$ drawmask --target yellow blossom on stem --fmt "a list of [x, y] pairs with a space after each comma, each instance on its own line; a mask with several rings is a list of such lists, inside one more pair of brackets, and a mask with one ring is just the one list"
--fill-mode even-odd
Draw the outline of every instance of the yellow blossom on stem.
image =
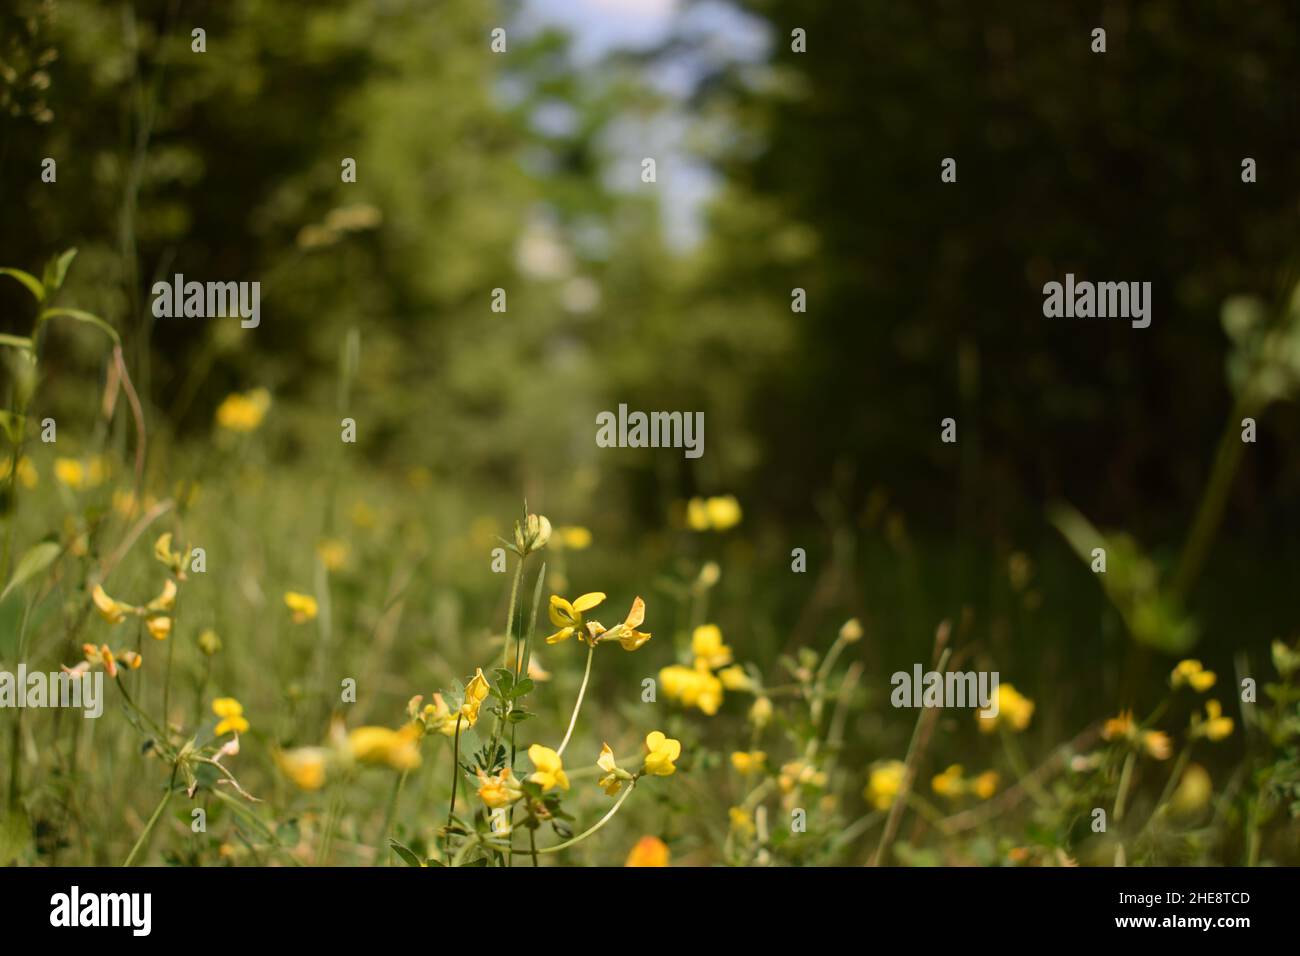
[[759, 772], [765, 767], [766, 753], [758, 750], [749, 752], [733, 752], [730, 759], [734, 768], [743, 775], [748, 775]]
[[886, 810], [892, 805], [901, 788], [906, 765], [902, 761], [891, 760], [876, 764], [871, 768], [868, 779], [868, 783], [864, 791], [864, 797], [871, 806], [878, 810]]
[[603, 592], [589, 592], [570, 602], [558, 595], [551, 595], [548, 614], [552, 624], [560, 629], [546, 638], [547, 644], [554, 644], [566, 640], [577, 632], [581, 638], [584, 621], [583, 612], [593, 609], [604, 601], [606, 596]]
[[1156, 760], [1167, 760], [1172, 754], [1172, 745], [1169, 735], [1161, 731], [1145, 731], [1141, 737], [1141, 745], [1148, 755]]
[[1204, 692], [1210, 689], [1216, 683], [1216, 676], [1214, 672], [1205, 670], [1199, 660], [1191, 659], [1186, 659], [1179, 662], [1171, 673], [1170, 678], [1171, 686], [1176, 689], [1186, 685], [1191, 687], [1198, 692]]
[[177, 586], [174, 580], [168, 577], [161, 593], [146, 605], [146, 610], [154, 612], [170, 611], [174, 607], [177, 594]]
[[745, 837], [752, 836], [756, 830], [752, 812], [741, 807], [732, 806], [729, 810], [731, 829], [735, 832]]
[[481, 705], [490, 692], [490, 687], [480, 667], [478, 668], [475, 675], [465, 689], [464, 700], [460, 709], [460, 714], [463, 719], [462, 729], [474, 726], [478, 719]]
[[568, 778], [563, 768], [561, 757], [556, 751], [539, 744], [533, 744], [528, 751], [528, 755], [537, 771], [528, 778], [542, 787], [543, 793], [557, 786], [567, 791], [570, 785]]
[[676, 771], [675, 762], [681, 755], [681, 741], [667, 737], [662, 731], [652, 731], [644, 740], [648, 752], [644, 764], [644, 773], [656, 776], [671, 776]]
[[228, 733], [243, 733], [248, 731], [250, 726], [248, 721], [243, 717], [243, 708], [239, 701], [232, 697], [216, 698], [212, 704], [212, 711], [217, 717], [221, 718], [214, 731], [217, 736], [222, 736]]
[[379, 726], [364, 726], [355, 729], [348, 734], [346, 744], [352, 759], [364, 764], [387, 766], [396, 770], [407, 770], [419, 767], [421, 760], [418, 746], [419, 728], [412, 722], [397, 730]]
[[291, 613], [291, 619], [296, 625], [315, 619], [318, 613], [318, 603], [314, 597], [297, 592], [289, 591], [284, 594], [284, 601]]
[[672, 700], [679, 700], [686, 708], [694, 707], [711, 716], [717, 713], [723, 699], [723, 686], [720, 680], [705, 667], [692, 668], [681, 665], [670, 665], [659, 672], [660, 684], [666, 696]]
[[524, 797], [520, 782], [509, 767], [503, 767], [495, 777], [487, 775], [481, 769], [476, 772], [480, 783], [478, 795], [489, 808], [496, 809], [507, 807]]
[[980, 799], [985, 800], [989, 799], [996, 793], [1000, 780], [998, 772], [994, 770], [989, 770], [980, 774], [971, 782], [970, 790]]
[[614, 796], [620, 791], [624, 781], [632, 780], [632, 775], [624, 769], [618, 767], [613, 753], [608, 743], [603, 743], [597, 762], [598, 767], [603, 773], [597, 782], [608, 796]]
[[305, 747], [284, 751], [275, 750], [274, 757], [278, 768], [300, 789], [308, 791], [318, 790], [325, 784], [327, 764], [329, 753], [325, 748], [315, 747]]
[[156, 640], [165, 640], [170, 635], [172, 627], [172, 618], [165, 616], [155, 616], [146, 619], [146, 626], [151, 636]]
[[92, 599], [99, 614], [110, 624], [117, 624], [122, 622], [128, 613], [135, 613], [134, 607], [109, 597], [101, 585], [96, 585], [92, 591]]
[[216, 422], [220, 428], [237, 433], [247, 433], [256, 430], [260, 425], [270, 407], [271, 399], [269, 391], [264, 388], [256, 388], [245, 393], [233, 393], [223, 400], [216, 410]]
[[1205, 703], [1206, 718], [1203, 722], [1198, 715], [1193, 715], [1192, 726], [1192, 736], [1203, 737], [1212, 741], [1222, 740], [1233, 733], [1234, 723], [1232, 718], [1223, 716], [1221, 703], [1216, 699], [1209, 699]]
[[732, 662], [733, 656], [731, 648], [724, 644], [722, 632], [718, 626], [713, 624], [704, 624], [695, 628], [692, 637], [692, 651], [698, 668], [701, 661], [710, 669], [714, 670], [724, 667]]
[[965, 787], [963, 779], [963, 771], [961, 765], [954, 764], [948, 767], [944, 772], [933, 777], [931, 783], [932, 789], [937, 795], [952, 799], [958, 798], [964, 793]]

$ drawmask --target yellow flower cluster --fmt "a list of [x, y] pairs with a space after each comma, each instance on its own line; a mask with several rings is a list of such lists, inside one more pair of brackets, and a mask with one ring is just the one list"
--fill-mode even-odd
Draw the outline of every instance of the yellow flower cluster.
[[724, 642], [721, 630], [715, 624], [705, 624], [694, 629], [691, 648], [694, 666], [671, 665], [661, 669], [659, 676], [660, 684], [666, 696], [688, 708], [697, 708], [710, 717], [718, 712], [724, 697], [724, 690], [751, 691], [752, 683], [742, 666], [733, 663], [733, 651]]
[[645, 602], [639, 596], [635, 598], [628, 614], [623, 622], [607, 629], [598, 621], [586, 619], [585, 613], [600, 605], [607, 596], [602, 592], [589, 592], [571, 602], [557, 595], [551, 595], [548, 612], [551, 623], [559, 629], [545, 639], [548, 644], [560, 643], [575, 635], [581, 640], [593, 647], [602, 642], [617, 641], [627, 652], [635, 651], [651, 639], [651, 633], [637, 630], [645, 621]]
[[1171, 686], [1175, 689], [1185, 686], [1189, 686], [1197, 692], [1204, 692], [1213, 687], [1216, 681], [1216, 673], [1204, 669], [1200, 660], [1186, 659], [1177, 664], [1170, 676]]
[[942, 773], [934, 776], [931, 781], [931, 787], [935, 794], [954, 801], [966, 795], [972, 795], [982, 800], [990, 799], [997, 791], [1000, 781], [1000, 775], [994, 770], [985, 771], [973, 778], [965, 778], [962, 765], [954, 764], [945, 769]]
[[876, 810], [886, 810], [892, 805], [901, 789], [905, 771], [905, 764], [897, 759], [877, 763], [870, 768], [867, 785], [864, 789], [864, 799]]
[[690, 530], [698, 532], [712, 531], [724, 532], [740, 524], [743, 516], [741, 506], [735, 497], [731, 495], [704, 498], [696, 497], [689, 499], [686, 508], [686, 524]]
[[1123, 711], [1118, 715], [1105, 721], [1102, 731], [1102, 738], [1108, 741], [1122, 739], [1134, 744], [1156, 760], [1167, 760], [1172, 753], [1172, 744], [1168, 735], [1161, 731], [1150, 731], [1139, 729], [1131, 711]]

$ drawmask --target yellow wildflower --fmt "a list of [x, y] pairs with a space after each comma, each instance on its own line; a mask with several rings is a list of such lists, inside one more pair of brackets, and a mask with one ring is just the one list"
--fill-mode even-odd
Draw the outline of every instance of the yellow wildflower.
[[1035, 708], [1034, 702], [1021, 694], [1009, 683], [1000, 683], [998, 689], [998, 714], [994, 717], [985, 717], [977, 711], [977, 717], [980, 731], [988, 733], [1005, 724], [1016, 732], [1021, 732], [1028, 727]]
[[1132, 711], [1122, 711], [1118, 716], [1108, 719], [1104, 722], [1101, 734], [1104, 740], [1126, 739], [1132, 734], [1135, 726]]
[[1202, 723], [1198, 715], [1193, 715], [1192, 730], [1193, 736], [1202, 736], [1212, 741], [1222, 740], [1233, 733], [1234, 719], [1222, 715], [1222, 707], [1218, 699], [1211, 699], [1206, 701], [1205, 707], [1207, 719]]
[[721, 630], [716, 624], [705, 624], [695, 628], [692, 637], [692, 651], [698, 668], [702, 660], [708, 668], [715, 670], [731, 663], [733, 658], [732, 650], [724, 644]]
[[626, 860], [625, 867], [665, 867], [669, 865], [670, 853], [666, 844], [658, 838], [653, 836], [643, 836], [635, 845]]
[[128, 613], [135, 613], [135, 608], [129, 605], [109, 597], [101, 585], [96, 585], [92, 591], [92, 600], [101, 616], [110, 624], [117, 624], [122, 622]]
[[318, 613], [318, 603], [314, 597], [297, 592], [289, 591], [284, 594], [284, 602], [291, 612], [291, 619], [296, 625], [315, 619]]
[[1141, 743], [1147, 754], [1156, 760], [1164, 761], [1171, 756], [1172, 748], [1171, 740], [1167, 734], [1161, 731], [1147, 731], [1142, 734]]
[[672, 775], [676, 770], [674, 761], [680, 757], [681, 751], [680, 741], [667, 737], [662, 731], [652, 731], [644, 740], [648, 752], [644, 764], [644, 771], [648, 774], [658, 776]]
[[318, 747], [304, 747], [286, 751], [275, 750], [274, 755], [275, 761], [280, 770], [299, 788], [308, 791], [318, 790], [325, 784], [328, 751]]
[[877, 764], [871, 768], [867, 785], [864, 791], [864, 798], [877, 810], [887, 810], [893, 803], [901, 788], [905, 769], [904, 763], [895, 759]]
[[[457, 730], [458, 719], [460, 712], [452, 712], [440, 693], [433, 693], [433, 703], [425, 706], [423, 713], [426, 726], [429, 730], [449, 737], [454, 736]], [[463, 727], [465, 723], [462, 718], [459, 722]]]
[[595, 642], [606, 640], [617, 640], [625, 651], [635, 651], [650, 639], [652, 635], [648, 632], [640, 632], [636, 630], [645, 620], [645, 602], [639, 596], [634, 599], [631, 609], [624, 622], [608, 630], [604, 629], [599, 622], [592, 621], [587, 624], [590, 637]]
[[944, 772], [933, 777], [931, 783], [932, 789], [937, 795], [953, 799], [960, 797], [966, 788], [963, 779], [963, 771], [961, 765], [954, 764], [949, 766]]
[[743, 775], [748, 775], [759, 772], [764, 768], [767, 754], [763, 751], [742, 752], [738, 751], [731, 754], [731, 761], [734, 768]]
[[1000, 780], [998, 772], [993, 770], [989, 770], [980, 774], [972, 781], [970, 789], [979, 799], [986, 800], [990, 798], [996, 793]]
[[729, 809], [731, 828], [734, 832], [746, 837], [752, 836], [755, 832], [755, 825], [752, 812], [741, 807], [733, 807]]
[[250, 433], [260, 426], [271, 403], [270, 392], [264, 388], [256, 388], [245, 393], [234, 393], [226, 397], [218, 407], [216, 414], [217, 425], [226, 430], [239, 433]]
[[374, 765], [384, 765], [396, 770], [407, 770], [419, 767], [421, 760], [418, 746], [419, 728], [412, 722], [397, 730], [379, 726], [364, 726], [355, 729], [348, 734], [346, 743], [347, 749], [353, 759], [360, 763]]
[[771, 721], [774, 710], [770, 697], [761, 696], [756, 699], [749, 712], [749, 720], [757, 728], [762, 729]]
[[1186, 684], [1198, 692], [1204, 692], [1211, 688], [1216, 682], [1216, 676], [1214, 672], [1205, 670], [1199, 660], [1191, 659], [1186, 659], [1179, 662], [1171, 673], [1170, 680], [1172, 687], [1176, 689]]
[[582, 550], [590, 546], [592, 539], [592, 534], [587, 528], [579, 526], [563, 526], [558, 529], [559, 541], [565, 549]]
[[528, 755], [537, 771], [528, 778], [542, 787], [543, 793], [558, 786], [567, 791], [570, 785], [568, 778], [563, 768], [561, 757], [556, 751], [535, 743], [528, 749]]
[[607, 795], [612, 796], [619, 792], [624, 781], [632, 779], [632, 775], [628, 772], [617, 766], [613, 752], [608, 743], [603, 743], [601, 751], [596, 764], [603, 772], [598, 782]]
[[680, 665], [670, 665], [659, 672], [660, 685], [668, 699], [678, 700], [686, 707], [696, 707], [710, 717], [718, 712], [723, 698], [723, 685], [707, 668], [697, 667], [691, 668]]
[[739, 503], [735, 497], [731, 495], [709, 497], [706, 504], [709, 523], [713, 530], [721, 532], [728, 530], [742, 522], [742, 512]]
[[172, 618], [165, 616], [155, 616], [146, 619], [146, 626], [151, 636], [156, 640], [165, 640], [170, 635], [172, 627]]
[[718, 671], [717, 676], [726, 690], [739, 691], [752, 691], [753, 683], [742, 665], [736, 664]]
[[475, 675], [465, 689], [464, 700], [460, 709], [460, 715], [464, 718], [465, 727], [473, 727], [478, 720], [481, 704], [490, 692], [490, 687], [481, 669], [477, 668]]
[[346, 565], [348, 554], [348, 545], [340, 539], [329, 538], [319, 542], [316, 549], [316, 553], [322, 564], [328, 571], [335, 572], [340, 570]]
[[793, 761], [782, 765], [777, 779], [778, 785], [783, 792], [788, 794], [794, 790], [796, 786], [806, 786], [821, 790], [826, 786], [828, 779], [826, 772], [817, 770], [812, 764], [801, 761]]
[[203, 653], [209, 657], [213, 656], [220, 651], [222, 645], [219, 637], [215, 631], [211, 629], [207, 629], [200, 634], [197, 640], [198, 646]]
[[481, 769], [477, 771], [480, 784], [478, 795], [489, 808], [496, 809], [507, 807], [524, 797], [520, 782], [509, 767], [503, 767], [495, 778], [484, 773]]
[[243, 733], [248, 731], [250, 726], [248, 721], [243, 717], [243, 708], [239, 701], [232, 697], [216, 698], [212, 704], [213, 713], [221, 719], [216, 726], [215, 735], [221, 736], [227, 733]]
[[572, 603], [557, 595], [551, 595], [548, 615], [551, 621], [559, 630], [546, 638], [547, 644], [554, 644], [566, 640], [576, 632], [582, 637], [581, 629], [584, 622], [583, 613], [596, 607], [605, 600], [606, 595], [601, 592], [590, 592], [580, 596]]
[[161, 593], [146, 605], [146, 609], [153, 612], [170, 611], [174, 606], [177, 593], [177, 584], [169, 577], [165, 583]]
[[81, 461], [72, 458], [58, 457], [54, 463], [54, 474], [57, 481], [74, 490], [81, 489], [85, 481], [85, 469]]
[[185, 564], [184, 556], [178, 551], [171, 551], [172, 537], [171, 532], [165, 532], [157, 539], [154, 546], [154, 557], [161, 563], [165, 565], [179, 578], [185, 580], [184, 572]]

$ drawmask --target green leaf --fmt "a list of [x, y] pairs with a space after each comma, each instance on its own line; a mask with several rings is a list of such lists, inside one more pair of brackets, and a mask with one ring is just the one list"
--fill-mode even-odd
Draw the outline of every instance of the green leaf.
[[78, 251], [73, 248], [56, 257], [52, 258], [46, 265], [44, 273], [44, 285], [48, 295], [52, 296], [61, 288], [71, 263]]
[[42, 572], [51, 565], [61, 552], [61, 546], [55, 542], [42, 542], [27, 551], [19, 561], [12, 577], [2, 593], [0, 591], [0, 601], [7, 597], [11, 591], [32, 577]]
[[6, 436], [12, 444], [17, 445], [21, 443], [26, 421], [25, 417], [6, 410], [0, 410], [0, 428], [5, 432]]
[[509, 722], [515, 724], [520, 723], [535, 715], [529, 712], [521, 710], [515, 710], [510, 712], [507, 718]]
[[105, 333], [116, 344], [120, 344], [120, 339], [116, 330], [103, 319], [93, 314], [80, 309], [64, 308], [45, 309], [40, 315], [38, 321], [44, 321], [49, 319], [62, 317], [93, 325]]
[[419, 857], [410, 849], [396, 840], [390, 838], [389, 843], [391, 849], [409, 866], [418, 868], [422, 865]]
[[533, 690], [534, 686], [534, 681], [529, 678], [523, 678], [514, 686], [510, 695], [512, 699], [516, 699], [527, 694]]
[[38, 304], [43, 302], [45, 298], [45, 290], [41, 282], [32, 275], [22, 270], [13, 268], [0, 268], [0, 275], [6, 275], [15, 279], [25, 286], [35, 298]]

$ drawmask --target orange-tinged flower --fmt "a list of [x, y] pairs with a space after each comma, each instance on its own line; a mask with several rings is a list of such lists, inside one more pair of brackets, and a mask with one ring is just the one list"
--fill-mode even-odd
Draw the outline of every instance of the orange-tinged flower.
[[284, 751], [275, 750], [274, 755], [275, 761], [280, 770], [299, 788], [308, 791], [319, 790], [325, 783], [329, 751], [319, 747], [305, 747]]
[[464, 719], [464, 726], [471, 727], [477, 722], [481, 705], [490, 692], [490, 687], [481, 669], [477, 668], [475, 675], [465, 689], [465, 697], [459, 712]]
[[477, 774], [480, 784], [478, 795], [489, 808], [496, 809], [507, 807], [524, 797], [520, 782], [509, 767], [503, 767], [495, 777], [487, 775], [482, 769], [478, 770]]
[[629, 854], [625, 863], [625, 867], [668, 867], [670, 858], [670, 852], [666, 844], [658, 838], [653, 836], [643, 836], [635, 845]]
[[165, 640], [170, 635], [172, 627], [172, 618], [165, 616], [155, 616], [146, 619], [146, 626], [151, 636], [156, 640]]

